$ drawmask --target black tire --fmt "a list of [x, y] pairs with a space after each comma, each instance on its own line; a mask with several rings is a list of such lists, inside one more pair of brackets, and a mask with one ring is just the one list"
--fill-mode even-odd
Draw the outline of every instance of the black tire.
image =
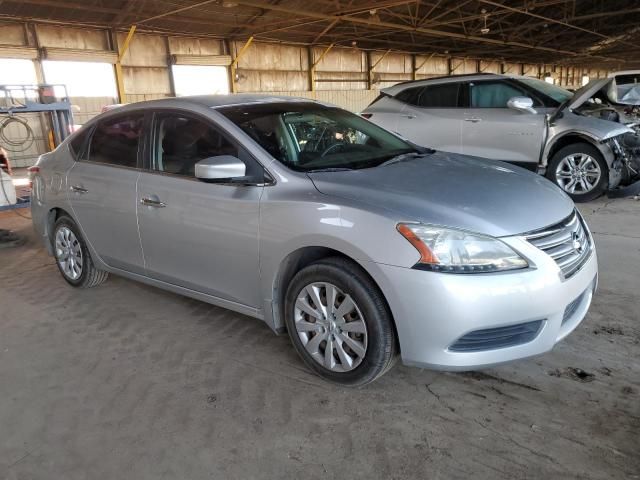
[[[285, 320], [288, 332], [295, 349], [309, 368], [323, 378], [332, 382], [347, 386], [360, 386], [370, 383], [388, 371], [394, 364], [397, 357], [398, 347], [396, 334], [391, 313], [385, 299], [379, 289], [363, 270], [355, 263], [339, 257], [331, 257], [314, 263], [300, 270], [294, 277], [290, 283], [285, 296]], [[367, 333], [367, 346], [364, 356], [358, 365], [350, 371], [335, 372], [319, 364], [305, 348], [297, 332], [294, 319], [296, 299], [306, 286], [315, 282], [330, 282], [352, 298], [362, 314]]]
[[[94, 287], [104, 282], [108, 277], [108, 272], [96, 268], [92, 260], [85, 241], [80, 232], [80, 230], [72, 219], [65, 215], [57, 219], [54, 226], [51, 239], [56, 264], [64, 280], [71, 285], [78, 288], [89, 288]], [[72, 278], [65, 272], [60, 263], [57, 252], [56, 243], [56, 236], [61, 228], [67, 227], [75, 236], [82, 255], [82, 261], [81, 272], [78, 278]]]
[[[577, 203], [587, 202], [599, 197], [607, 190], [609, 178], [609, 169], [601, 153], [593, 146], [587, 143], [574, 143], [566, 146], [557, 151], [550, 160], [547, 170], [547, 177], [553, 182], [561, 188]], [[577, 154], [586, 154], [593, 158], [600, 168], [600, 178], [592, 189], [583, 193], [576, 192], [572, 193], [563, 188], [558, 179], [556, 173], [559, 164], [568, 156]]]

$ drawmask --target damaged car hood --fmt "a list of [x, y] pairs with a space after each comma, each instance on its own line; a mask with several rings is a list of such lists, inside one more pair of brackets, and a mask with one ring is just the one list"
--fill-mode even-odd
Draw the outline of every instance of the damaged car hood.
[[598, 79], [591, 81], [581, 88], [577, 90], [574, 94], [565, 104], [560, 106], [558, 110], [563, 109], [574, 110], [580, 107], [602, 89], [608, 86], [613, 80], [612, 78], [605, 78], [601, 79]]

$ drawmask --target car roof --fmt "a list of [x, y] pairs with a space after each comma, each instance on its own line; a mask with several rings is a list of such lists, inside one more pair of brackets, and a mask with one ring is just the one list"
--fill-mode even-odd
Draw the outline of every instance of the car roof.
[[408, 88], [417, 87], [435, 84], [441, 84], [455, 82], [463, 80], [466, 81], [514, 78], [532, 78], [530, 77], [523, 77], [522, 75], [508, 74], [478, 73], [471, 74], [467, 74], [443, 76], [411, 81], [403, 82], [397, 84], [380, 90], [386, 94], [394, 95]]
[[121, 108], [129, 108], [178, 107], [192, 105], [196, 105], [213, 108], [251, 104], [280, 103], [289, 103], [308, 102], [323, 104], [312, 99], [299, 97], [279, 96], [260, 94], [230, 94], [226, 95], [210, 95], [188, 96], [151, 100], [125, 105]]
[[640, 70], [624, 70], [622, 71], [616, 71], [610, 72], [607, 76], [609, 77], [607, 78], [615, 77], [620, 75], [639, 74], [640, 74]]

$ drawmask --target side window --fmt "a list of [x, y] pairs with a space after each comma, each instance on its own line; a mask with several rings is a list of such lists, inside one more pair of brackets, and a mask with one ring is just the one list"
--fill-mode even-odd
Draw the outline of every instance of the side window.
[[120, 116], [102, 121], [96, 127], [91, 139], [87, 157], [88, 161], [133, 168], [137, 167], [138, 149], [143, 130], [144, 113]]
[[470, 93], [470, 104], [471, 108], [507, 108], [507, 103], [510, 98], [517, 96], [530, 96], [527, 92], [515, 86], [505, 82], [479, 82], [479, 83], [469, 83]]
[[155, 116], [155, 153], [152, 167], [155, 171], [188, 177], [195, 178], [195, 165], [200, 161], [210, 157], [228, 155], [238, 158], [246, 164], [246, 174], [243, 180], [253, 183], [262, 183], [264, 179], [264, 169], [245, 150], [222, 134], [205, 120], [171, 113], [162, 113]]
[[419, 106], [427, 108], [456, 108], [459, 104], [458, 100], [459, 86], [461, 84], [457, 83], [447, 83], [436, 85], [430, 85], [425, 87], [419, 99]]

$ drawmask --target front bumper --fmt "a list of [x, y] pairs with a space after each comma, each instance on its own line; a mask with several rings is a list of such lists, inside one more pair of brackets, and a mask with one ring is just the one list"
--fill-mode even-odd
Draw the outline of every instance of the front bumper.
[[[564, 280], [559, 268], [553, 259], [520, 237], [502, 239], [527, 258], [534, 267], [523, 270], [493, 274], [447, 274], [376, 264], [373, 275], [384, 293], [394, 317], [399, 339], [403, 364], [445, 370], [469, 370], [498, 364], [541, 354], [550, 350], [579, 325], [587, 313], [597, 282], [597, 256], [594, 248], [587, 262], [570, 279]], [[512, 346], [471, 352], [452, 351], [450, 347], [460, 338], [474, 331], [514, 325], [542, 320], [539, 331], [533, 340]]]

